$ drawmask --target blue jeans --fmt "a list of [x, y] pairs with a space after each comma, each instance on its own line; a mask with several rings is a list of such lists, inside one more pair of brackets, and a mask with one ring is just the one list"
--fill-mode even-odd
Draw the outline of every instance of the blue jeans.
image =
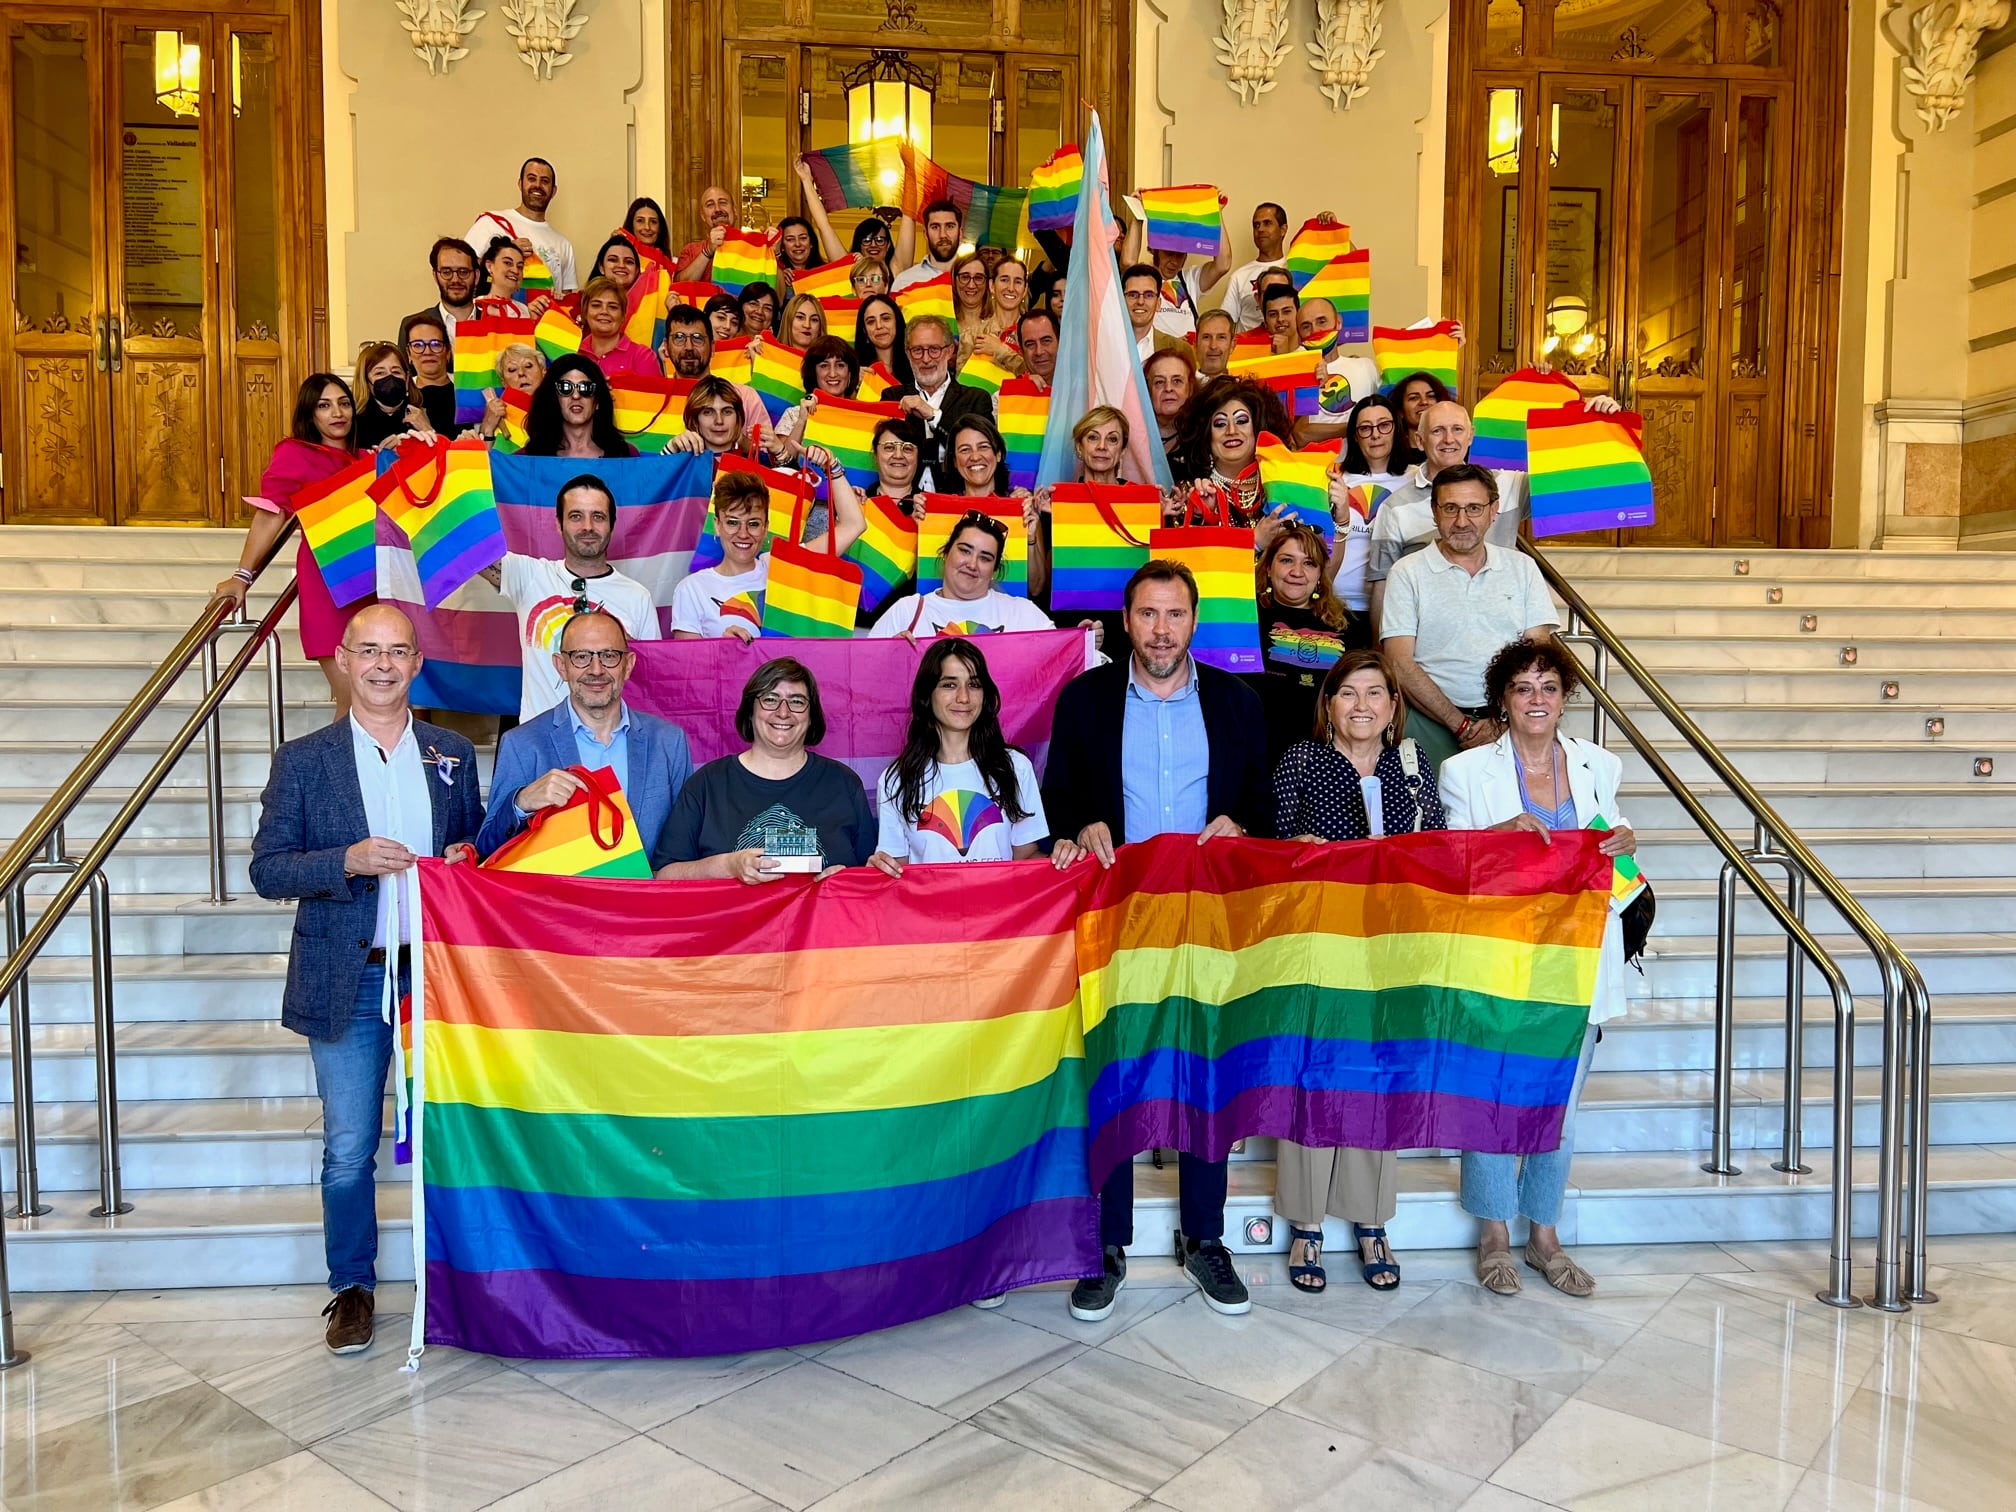
[[[357, 1286], [374, 1290], [378, 1237], [375, 1201], [375, 1163], [384, 1128], [384, 1098], [393, 1045], [393, 1027], [382, 1020], [381, 999], [385, 966], [368, 964], [359, 976], [351, 1017], [338, 1039], [309, 1041], [323, 1117], [323, 1153], [320, 1179], [329, 1285], [333, 1293]], [[410, 982], [402, 972], [400, 993], [410, 990]]]
[[1520, 1215], [1531, 1223], [1550, 1227], [1557, 1226], [1572, 1159], [1574, 1122], [1597, 1036], [1597, 1025], [1587, 1030], [1563, 1120], [1560, 1143], [1554, 1151], [1524, 1156], [1465, 1152], [1461, 1155], [1460, 1202], [1464, 1211], [1480, 1219], [1509, 1223]]

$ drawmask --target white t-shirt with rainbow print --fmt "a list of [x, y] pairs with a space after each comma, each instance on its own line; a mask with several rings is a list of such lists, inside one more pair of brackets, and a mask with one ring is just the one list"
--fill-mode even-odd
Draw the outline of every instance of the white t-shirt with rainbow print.
[[567, 695], [566, 686], [552, 663], [563, 629], [577, 611], [577, 599], [616, 618], [633, 641], [661, 639], [657, 610], [645, 585], [613, 569], [599, 577], [580, 579], [561, 561], [507, 553], [501, 563], [499, 590], [513, 604], [520, 635], [523, 660], [520, 721], [527, 721], [559, 704]]

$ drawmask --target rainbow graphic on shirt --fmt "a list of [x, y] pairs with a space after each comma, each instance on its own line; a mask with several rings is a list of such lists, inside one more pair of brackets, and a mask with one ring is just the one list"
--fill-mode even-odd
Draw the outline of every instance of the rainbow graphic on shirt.
[[525, 638], [527, 646], [538, 646], [550, 652], [557, 652], [566, 625], [576, 613], [576, 597], [570, 594], [553, 596], [539, 602], [527, 613], [525, 623]]
[[938, 634], [948, 636], [968, 636], [1000, 633], [999, 627], [969, 620], [947, 621], [938, 630]]
[[1003, 822], [1002, 811], [984, 792], [960, 789], [941, 792], [920, 814], [917, 827], [919, 831], [938, 834], [956, 849], [962, 857], [967, 855], [976, 839], [988, 829]]
[[1375, 518], [1379, 508], [1392, 493], [1392, 489], [1377, 483], [1366, 481], [1352, 484], [1347, 489], [1347, 500], [1350, 508], [1364, 518], [1368, 523]]
[[762, 608], [759, 597], [744, 590], [716, 603], [725, 626], [728, 621], [742, 621], [753, 629], [760, 630], [762, 615]]
[[1338, 633], [1325, 630], [1297, 629], [1275, 624], [1270, 628], [1268, 662], [1295, 671], [1325, 671], [1341, 657], [1345, 648]]

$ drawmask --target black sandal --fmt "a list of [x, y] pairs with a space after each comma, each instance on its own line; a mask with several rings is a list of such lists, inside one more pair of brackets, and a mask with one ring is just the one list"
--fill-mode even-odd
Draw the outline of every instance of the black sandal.
[[[1392, 1259], [1392, 1253], [1384, 1227], [1366, 1227], [1353, 1223], [1354, 1238], [1358, 1241], [1362, 1275], [1366, 1284], [1377, 1292], [1389, 1292], [1397, 1288], [1401, 1274], [1399, 1266]], [[1363, 1240], [1374, 1240], [1374, 1256], [1385, 1255], [1383, 1259], [1364, 1260]], [[1391, 1281], [1381, 1280], [1390, 1275]]]
[[1288, 1268], [1289, 1279], [1296, 1288], [1308, 1293], [1320, 1293], [1327, 1288], [1327, 1275], [1320, 1262], [1322, 1241], [1322, 1231], [1301, 1229], [1290, 1225], [1291, 1246], [1299, 1242], [1308, 1244], [1308, 1263], [1298, 1265], [1291, 1262]]

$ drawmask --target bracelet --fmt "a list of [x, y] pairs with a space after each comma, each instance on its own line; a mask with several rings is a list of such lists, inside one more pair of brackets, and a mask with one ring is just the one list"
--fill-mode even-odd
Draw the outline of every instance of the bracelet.
[[251, 586], [255, 580], [256, 574], [249, 569], [242, 567], [235, 568], [231, 576], [247, 586]]
[[1455, 732], [1455, 736], [1459, 742], [1466, 738], [1473, 728], [1476, 722], [1473, 717], [1466, 716]]

